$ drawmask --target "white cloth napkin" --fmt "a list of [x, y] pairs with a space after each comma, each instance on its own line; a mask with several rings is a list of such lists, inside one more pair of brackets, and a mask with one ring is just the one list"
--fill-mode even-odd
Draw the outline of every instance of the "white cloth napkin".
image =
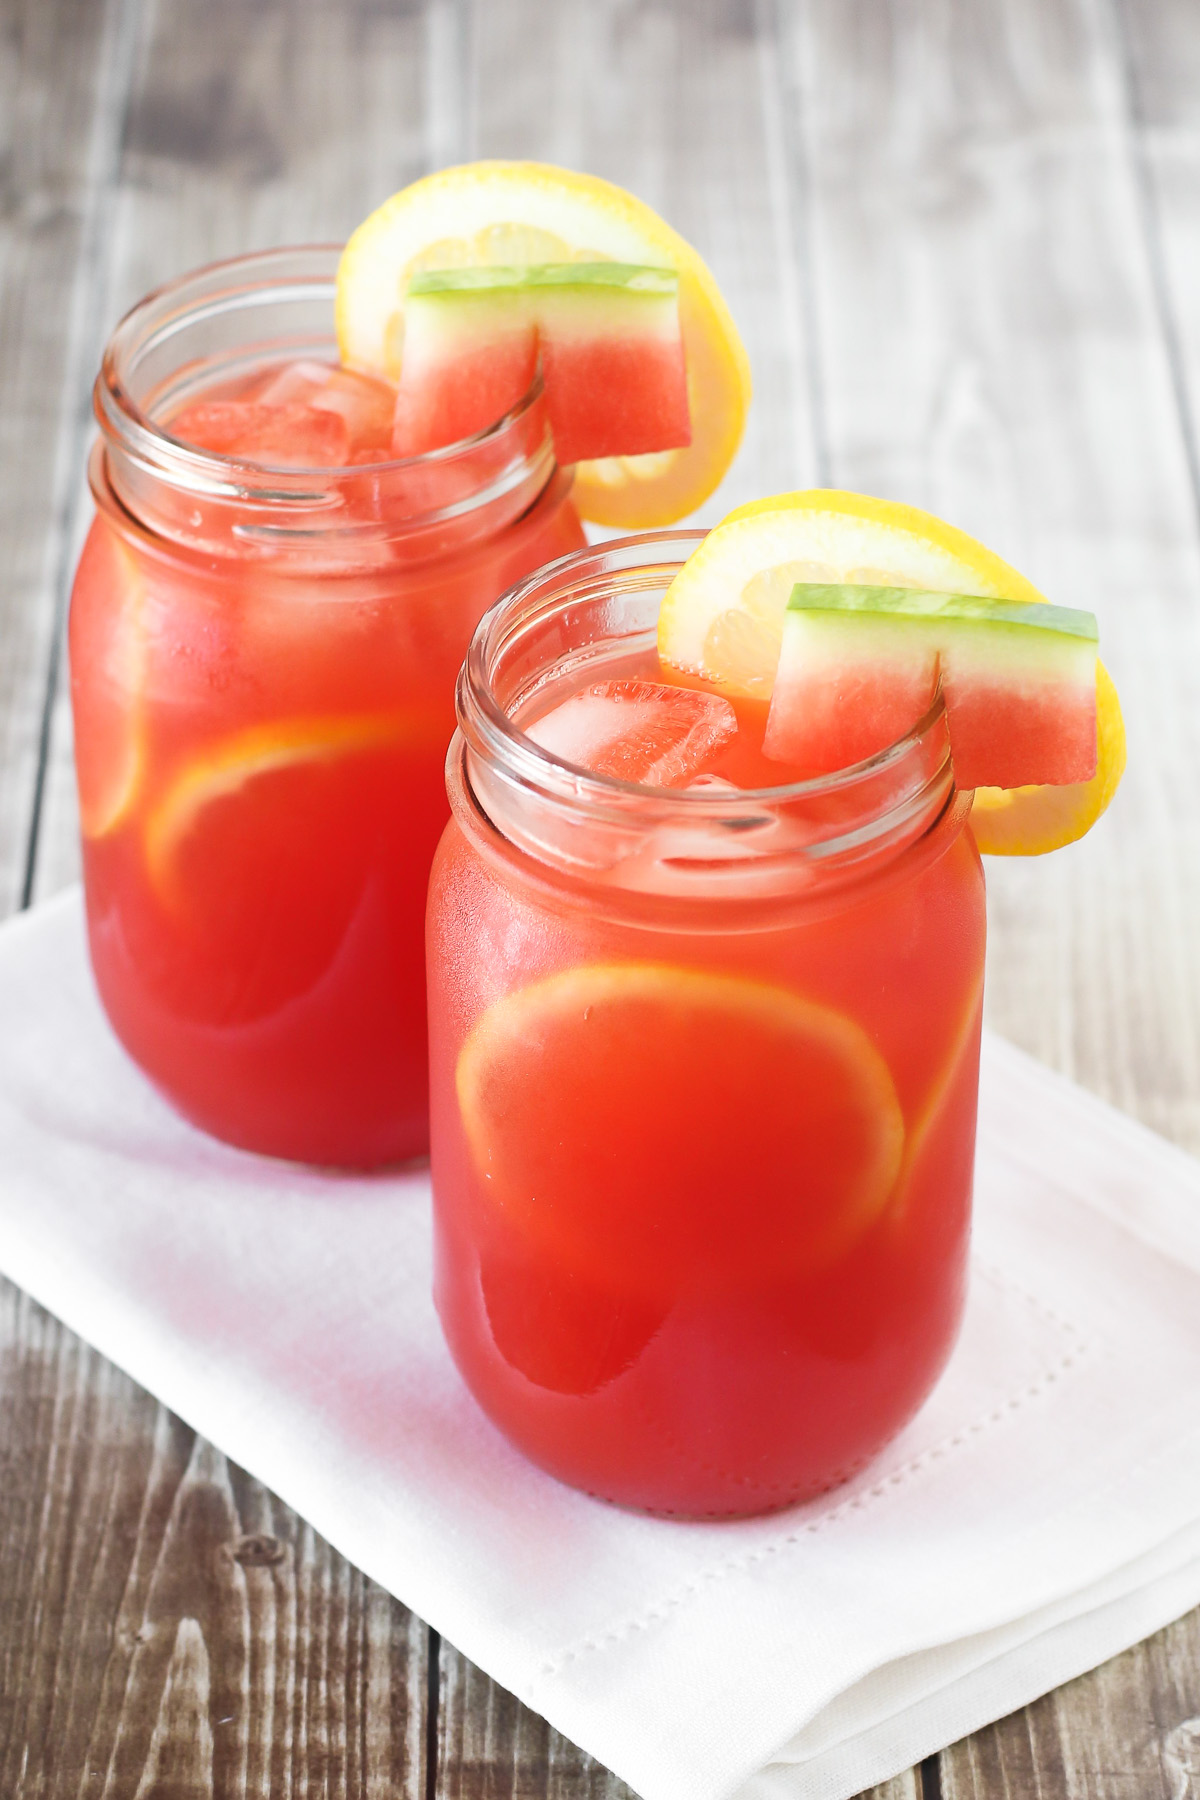
[[87, 969], [78, 896], [71, 894], [0, 930], [0, 1267], [306, 1517], [341, 1551], [648, 1800], [841, 1800], [1110, 1656], [1200, 1600], [1200, 1165], [994, 1039], [985, 1054], [973, 1285], [964, 1334], [948, 1373], [916, 1421], [865, 1475], [827, 1499], [754, 1523], [688, 1525], [628, 1515], [562, 1487], [523, 1462], [475, 1408], [444, 1351], [429, 1296], [428, 1175], [341, 1180], [229, 1151], [181, 1124], [126, 1059], [105, 1026]]

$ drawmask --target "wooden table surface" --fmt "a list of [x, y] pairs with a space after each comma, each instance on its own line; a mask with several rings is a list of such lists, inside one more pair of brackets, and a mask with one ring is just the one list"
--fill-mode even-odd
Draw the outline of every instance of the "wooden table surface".
[[[60, 635], [73, 563], [89, 512], [81, 471], [90, 434], [89, 386], [109, 328], [144, 290], [209, 258], [279, 242], [340, 238], [388, 192], [436, 165], [477, 155], [537, 156], [601, 172], [641, 193], [701, 248], [729, 298], [753, 360], [758, 396], [742, 457], [704, 518], [756, 494], [823, 482], [925, 505], [984, 538], [1061, 602], [1097, 610], [1128, 718], [1131, 767], [1114, 810], [1088, 841], [1045, 862], [991, 863], [988, 1008], [992, 1026], [1193, 1152], [1200, 1146], [1200, 3], [1181, 0], [0, 0], [0, 909], [13, 912], [74, 880], [79, 866]], [[0, 1800], [298, 1800], [613, 1799], [629, 1790], [518, 1704], [341, 1558], [299, 1518], [15, 1289], [0, 1284]], [[888, 1797], [1200, 1796], [1200, 1613], [888, 1785]]]

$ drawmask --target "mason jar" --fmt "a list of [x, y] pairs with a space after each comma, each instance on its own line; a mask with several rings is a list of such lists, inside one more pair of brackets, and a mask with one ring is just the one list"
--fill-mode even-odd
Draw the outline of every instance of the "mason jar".
[[905, 1424], [938, 1378], [954, 1342], [964, 1301], [975, 1132], [985, 930], [983, 871], [953, 779], [941, 696], [906, 738], [870, 760], [821, 779], [751, 790], [703, 777], [678, 790], [641, 786], [564, 762], [521, 729], [557, 695], [652, 655], [664, 590], [702, 533], [656, 533], [580, 552], [517, 584], [479, 623], [458, 685], [458, 724], [446, 767], [452, 815], [432, 867], [428, 923], [436, 1305], [453, 1358], [480, 1406], [522, 1452], [565, 1482], [624, 1505], [686, 1517], [726, 1517], [778, 1509], [847, 1479]]
[[123, 319], [108, 345], [94, 393], [100, 434], [89, 468], [97, 512], [77, 572], [70, 614], [71, 680], [90, 954], [101, 997], [118, 1038], [155, 1084], [189, 1120], [234, 1145], [313, 1163], [365, 1167], [417, 1156], [428, 1147], [423, 911], [430, 861], [447, 816], [442, 764], [453, 727], [453, 683], [476, 620], [517, 577], [584, 542], [551, 442], [539, 386], [479, 436], [417, 458], [327, 467], [272, 466], [192, 447], [172, 436], [171, 421], [195, 402], [244, 389], [247, 378], [309, 358], [336, 362], [333, 317], [337, 247], [272, 250], [204, 268], [150, 294]]

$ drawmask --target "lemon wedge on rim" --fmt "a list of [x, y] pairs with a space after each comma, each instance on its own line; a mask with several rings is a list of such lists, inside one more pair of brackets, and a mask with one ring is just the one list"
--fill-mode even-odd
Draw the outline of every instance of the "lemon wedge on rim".
[[[847, 491], [814, 489], [772, 497], [735, 509], [697, 548], [671, 583], [659, 613], [658, 648], [662, 662], [711, 681], [725, 692], [768, 699], [773, 689], [788, 599], [796, 582], [863, 584], [977, 594], [1000, 600], [1044, 602], [1046, 597], [1006, 562], [962, 531], [919, 509]], [[999, 854], [1041, 854], [1081, 837], [1104, 811], [1116, 790], [1125, 762], [1124, 730], [1117, 693], [1102, 664], [1097, 667], [1097, 769], [1091, 780], [1065, 786], [978, 790], [970, 819], [979, 850]]]
[[692, 442], [685, 448], [576, 465], [574, 500], [580, 514], [600, 524], [632, 530], [667, 525], [696, 510], [720, 482], [740, 443], [751, 392], [748, 358], [713, 275], [695, 250], [648, 206], [616, 185], [590, 175], [530, 161], [482, 161], [439, 171], [399, 191], [368, 217], [347, 242], [338, 273], [335, 324], [343, 362], [397, 379], [402, 358], [404, 297], [409, 276], [419, 270], [488, 265], [614, 261], [672, 268], [678, 272], [680, 319], [685, 349]]

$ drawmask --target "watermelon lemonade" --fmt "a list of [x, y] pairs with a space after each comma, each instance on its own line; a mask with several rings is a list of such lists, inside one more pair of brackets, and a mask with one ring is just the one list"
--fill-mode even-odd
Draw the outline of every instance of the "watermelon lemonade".
[[538, 382], [470, 442], [397, 462], [391, 444], [395, 390], [380, 378], [340, 367], [332, 336], [336, 251], [270, 252], [200, 271], [149, 297], [116, 330], [96, 389], [102, 436], [90, 467], [97, 514], [79, 566], [71, 607], [70, 652], [88, 919], [93, 968], [111, 1021], [131, 1054], [188, 1117], [226, 1140], [271, 1154], [359, 1167], [420, 1154], [428, 1145], [423, 925], [428, 868], [447, 814], [442, 763], [453, 726], [453, 681], [476, 619], [515, 578], [584, 542], [565, 476], [557, 470]]
[[481, 1405], [522, 1450], [562, 1479], [613, 1500], [669, 1514], [724, 1516], [769, 1510], [824, 1489], [857, 1469], [918, 1407], [948, 1357], [963, 1305], [974, 1142], [985, 930], [982, 868], [952, 776], [945, 711], [939, 696], [884, 755], [817, 779], [763, 753], [769, 705], [747, 682], [720, 684], [662, 661], [657, 640], [663, 595], [701, 534], [635, 538], [580, 554], [519, 586], [480, 625], [463, 674], [449, 780], [453, 816], [434, 863], [428, 920], [437, 1305], [454, 1358]]
[[746, 355], [713, 278], [694, 250], [639, 200], [606, 182], [543, 164], [485, 162], [441, 171], [395, 194], [357, 229], [343, 251], [283, 251], [217, 266], [154, 293], [117, 328], [95, 390], [103, 438], [91, 465], [98, 516], [79, 567], [70, 616], [72, 692], [91, 955], [108, 1015], [131, 1053], [190, 1118], [233, 1143], [280, 1155], [359, 1167], [411, 1156], [427, 1147], [423, 918], [427, 870], [447, 812], [441, 764], [453, 724], [453, 680], [478, 615], [516, 577], [583, 544], [579, 513], [611, 525], [667, 524], [702, 503], [736, 453], [750, 394]]

